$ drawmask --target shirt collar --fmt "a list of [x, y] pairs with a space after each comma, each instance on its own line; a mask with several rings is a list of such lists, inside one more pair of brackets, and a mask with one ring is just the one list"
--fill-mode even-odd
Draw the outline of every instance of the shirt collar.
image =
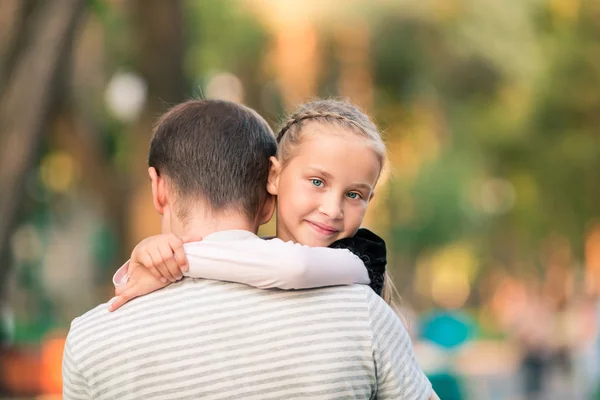
[[257, 235], [249, 231], [243, 230], [228, 230], [224, 231], [220, 231], [212, 233], [203, 238], [203, 240], [214, 241], [226, 241], [239, 240], [258, 239]]

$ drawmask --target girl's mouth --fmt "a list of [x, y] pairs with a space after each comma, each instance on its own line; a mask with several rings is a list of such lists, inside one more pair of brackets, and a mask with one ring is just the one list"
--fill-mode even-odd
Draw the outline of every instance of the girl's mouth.
[[308, 225], [314, 230], [318, 233], [326, 236], [330, 236], [338, 233], [340, 231], [328, 225], [307, 221]]

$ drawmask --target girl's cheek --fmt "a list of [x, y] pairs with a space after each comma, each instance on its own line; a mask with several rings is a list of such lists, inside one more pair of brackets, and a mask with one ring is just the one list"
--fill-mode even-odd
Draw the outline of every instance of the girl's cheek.
[[297, 187], [298, 197], [302, 198], [303, 200], [317, 195], [316, 191], [310, 186], [308, 185], [301, 185], [300, 183]]
[[344, 215], [352, 215], [353, 217], [352, 219], [357, 221], [357, 223], [359, 226], [362, 222], [366, 213], [367, 207], [367, 203], [365, 202], [361, 202], [361, 204], [357, 204], [353, 207], [350, 208], [352, 209], [348, 209], [346, 214]]
[[280, 205], [288, 209], [296, 209], [300, 206], [304, 205], [310, 198], [310, 191], [305, 186], [298, 184], [294, 185], [291, 185], [282, 193], [279, 196]]

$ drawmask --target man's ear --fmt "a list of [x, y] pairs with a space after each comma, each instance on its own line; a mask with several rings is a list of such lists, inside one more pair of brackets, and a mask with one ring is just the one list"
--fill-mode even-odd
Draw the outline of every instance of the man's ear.
[[270, 194], [274, 196], [278, 194], [279, 179], [281, 172], [282, 166], [279, 160], [278, 161], [276, 157], [270, 156], [270, 169], [269, 173], [267, 186], [267, 190]]
[[160, 176], [154, 167], [149, 167], [148, 172], [151, 180], [152, 192], [153, 204], [156, 211], [162, 216], [168, 203], [167, 198], [167, 190], [166, 183], [164, 177]]

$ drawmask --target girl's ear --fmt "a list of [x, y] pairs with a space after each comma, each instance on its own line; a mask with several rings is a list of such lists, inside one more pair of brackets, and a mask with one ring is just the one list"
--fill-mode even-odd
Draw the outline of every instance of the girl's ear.
[[275, 157], [271, 156], [270, 159], [270, 164], [271, 162], [270, 169], [268, 179], [267, 187], [267, 191], [272, 195], [278, 195], [279, 178], [281, 173], [281, 164], [279, 160]]
[[264, 203], [263, 207], [259, 216], [259, 226], [267, 223], [272, 219], [275, 209], [276, 197], [268, 193]]

